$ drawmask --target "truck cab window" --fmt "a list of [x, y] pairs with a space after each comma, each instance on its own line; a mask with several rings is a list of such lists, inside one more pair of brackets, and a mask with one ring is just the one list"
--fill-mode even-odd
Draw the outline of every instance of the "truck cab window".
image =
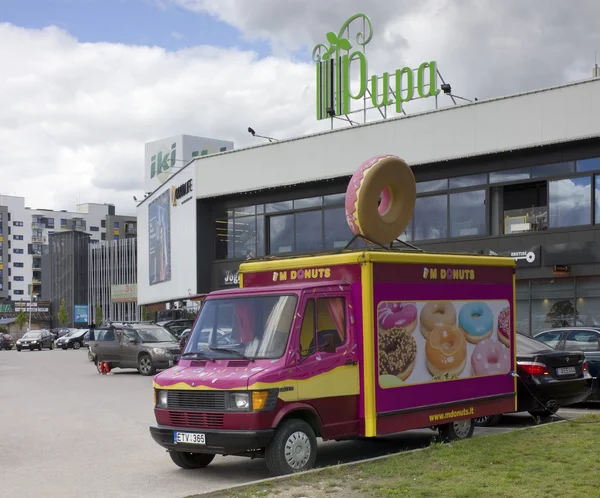
[[[331, 298], [320, 298], [316, 300], [311, 299], [307, 301], [300, 336], [300, 350], [303, 357], [309, 356], [317, 350], [322, 350], [327, 346], [328, 342], [336, 348], [342, 345], [346, 342], [346, 326], [345, 299], [341, 297], [333, 297]], [[315, 301], [316, 303], [316, 317], [315, 314]]]

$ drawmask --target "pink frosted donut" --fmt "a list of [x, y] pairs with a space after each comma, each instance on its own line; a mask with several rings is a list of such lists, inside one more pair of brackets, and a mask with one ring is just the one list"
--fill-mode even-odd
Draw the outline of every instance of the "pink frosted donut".
[[510, 347], [510, 308], [506, 307], [500, 312], [497, 325], [498, 327], [498, 338], [505, 346]]
[[388, 331], [395, 328], [398, 329], [404, 329], [410, 334], [412, 334], [416, 328], [417, 322], [417, 308], [413, 303], [391, 302], [386, 303], [381, 303], [378, 308], [378, 320], [380, 328], [385, 331]]
[[[354, 174], [351, 179], [347, 188], [345, 205], [347, 222], [353, 234], [363, 236], [370, 241], [382, 244], [389, 244], [396, 240], [405, 230], [412, 217], [416, 198], [416, 185], [412, 171], [405, 161], [393, 155], [386, 154], [376, 156], [364, 162]], [[381, 194], [381, 204], [378, 203]]]
[[471, 357], [471, 363], [473, 376], [481, 376], [499, 374], [507, 374], [510, 370], [510, 350], [500, 342], [494, 339], [483, 339], [475, 348]]

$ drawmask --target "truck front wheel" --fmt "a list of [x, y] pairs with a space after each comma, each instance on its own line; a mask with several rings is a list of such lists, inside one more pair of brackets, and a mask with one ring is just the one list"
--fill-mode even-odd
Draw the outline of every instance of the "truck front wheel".
[[180, 452], [170, 451], [169, 454], [174, 463], [181, 468], [186, 469], [192, 469], [205, 468], [211, 463], [215, 456], [214, 454], [193, 453], [185, 452]]
[[314, 466], [316, 460], [317, 444], [315, 433], [311, 426], [303, 420], [299, 419], [289, 419], [280, 424], [266, 450], [265, 458], [268, 469], [274, 475], [284, 475], [309, 470]]
[[450, 441], [470, 438], [473, 434], [475, 425], [473, 419], [461, 419], [463, 420], [458, 420], [440, 427], [439, 431], [441, 438], [445, 441]]

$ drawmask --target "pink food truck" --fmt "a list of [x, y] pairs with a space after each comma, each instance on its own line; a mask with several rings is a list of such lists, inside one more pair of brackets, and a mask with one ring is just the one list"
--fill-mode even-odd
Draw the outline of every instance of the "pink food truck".
[[240, 265], [240, 288], [209, 294], [194, 325], [186, 348], [178, 365], [154, 377], [156, 424], [149, 429], [154, 441], [167, 450], [174, 463], [183, 468], [204, 468], [218, 455], [264, 457], [271, 474], [278, 475], [307, 470], [315, 464], [318, 438], [326, 440], [379, 437], [417, 428], [434, 428], [446, 440], [470, 438], [476, 417], [516, 411], [515, 342], [515, 261], [504, 257], [388, 250], [382, 249], [340, 251], [336, 254], [253, 261]]

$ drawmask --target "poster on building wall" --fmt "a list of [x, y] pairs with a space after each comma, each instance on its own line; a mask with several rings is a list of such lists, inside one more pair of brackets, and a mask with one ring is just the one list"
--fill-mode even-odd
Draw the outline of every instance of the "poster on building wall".
[[88, 305], [74, 305], [74, 322], [77, 323], [88, 323]]
[[170, 213], [170, 190], [166, 190], [149, 204], [149, 213], [148, 211], [149, 225], [148, 229], [149, 235], [149, 284], [151, 285], [171, 280]]
[[121, 285], [111, 285], [111, 302], [115, 303], [122, 302], [137, 302], [137, 284], [123, 284]]

